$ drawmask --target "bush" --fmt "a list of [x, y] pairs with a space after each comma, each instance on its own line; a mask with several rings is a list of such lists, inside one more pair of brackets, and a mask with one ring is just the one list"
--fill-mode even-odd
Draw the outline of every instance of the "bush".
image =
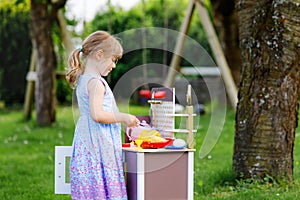
[[72, 103], [72, 99], [73, 91], [68, 84], [66, 80], [60, 79], [59, 78], [56, 82], [56, 91], [57, 99], [60, 104], [67, 104], [71, 105]]
[[5, 101], [9, 105], [17, 103], [21, 103], [24, 101], [24, 97], [26, 81], [26, 75], [29, 67], [31, 51], [32, 47], [29, 33], [29, 29], [28, 25], [30, 18], [30, 14], [29, 1], [3, 0], [0, 3], [0, 14], [1, 18], [0, 23], [0, 55], [1, 59], [0, 66], [0, 100]]

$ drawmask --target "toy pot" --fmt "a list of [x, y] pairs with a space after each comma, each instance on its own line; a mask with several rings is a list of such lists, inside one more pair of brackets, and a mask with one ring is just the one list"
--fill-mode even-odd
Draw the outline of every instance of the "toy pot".
[[127, 135], [130, 141], [134, 141], [134, 140], [138, 139], [139, 134], [144, 130], [151, 130], [155, 129], [153, 128], [148, 124], [147, 124], [145, 120], [143, 120], [138, 127], [127, 127], [126, 132]]

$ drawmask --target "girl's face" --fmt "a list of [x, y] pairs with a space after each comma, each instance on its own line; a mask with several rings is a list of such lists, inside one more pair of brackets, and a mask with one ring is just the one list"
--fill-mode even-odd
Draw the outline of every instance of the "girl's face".
[[113, 56], [105, 56], [102, 54], [97, 57], [98, 61], [98, 64], [97, 69], [99, 72], [101, 76], [107, 76], [113, 69], [114, 68], [116, 67], [117, 59]]
[[116, 65], [118, 60], [112, 56], [110, 57], [109, 57], [103, 66], [102, 70], [100, 72], [101, 76], [107, 76], [115, 67], [116, 69]]

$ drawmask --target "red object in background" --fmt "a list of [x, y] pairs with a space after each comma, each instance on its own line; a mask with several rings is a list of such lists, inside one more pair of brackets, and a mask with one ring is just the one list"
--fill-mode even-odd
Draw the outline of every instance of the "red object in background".
[[[140, 90], [139, 94], [140, 94], [141, 97], [149, 99], [151, 98], [151, 91], [149, 90]], [[164, 91], [158, 91], [154, 93], [154, 98], [160, 99], [161, 98], [165, 98], [166, 96], [166, 92]]]
[[151, 94], [150, 90], [140, 90], [140, 96], [146, 98], [146, 99], [150, 99], [151, 98]]

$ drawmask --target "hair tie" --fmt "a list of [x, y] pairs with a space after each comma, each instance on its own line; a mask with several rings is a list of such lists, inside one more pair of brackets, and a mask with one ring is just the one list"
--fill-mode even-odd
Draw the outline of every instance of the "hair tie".
[[82, 52], [82, 46], [79, 47], [79, 52]]

